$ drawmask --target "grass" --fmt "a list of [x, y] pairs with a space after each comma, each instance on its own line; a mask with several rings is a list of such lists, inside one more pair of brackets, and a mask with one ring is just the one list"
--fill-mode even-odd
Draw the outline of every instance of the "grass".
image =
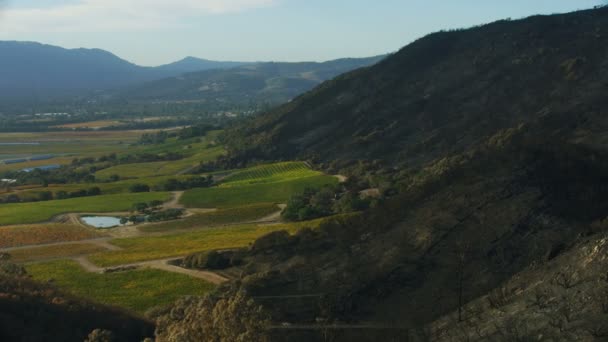
[[59, 242], [70, 241], [76, 241], [100, 237], [101, 234], [92, 229], [85, 228], [80, 226], [63, 224], [38, 224], [40, 225], [4, 227], [0, 227], [0, 248], [6, 248]]
[[221, 209], [213, 212], [196, 214], [181, 220], [141, 226], [139, 230], [145, 232], [161, 232], [193, 229], [246, 222], [250, 222], [260, 219], [277, 212], [280, 210], [274, 203], [262, 203], [252, 205], [227, 209]]
[[48, 165], [69, 165], [73, 158], [67, 157], [56, 157], [58, 158], [53, 158], [45, 160], [31, 161], [27, 161], [22, 163], [10, 164], [6, 164], [0, 163], [0, 172], [13, 171], [20, 170], [26, 168], [38, 167]]
[[249, 185], [226, 187], [219, 187], [196, 189], [190, 190], [185, 192], [181, 199], [181, 203], [188, 207], [195, 208], [226, 208], [246, 205], [253, 203], [284, 203], [295, 193], [301, 192], [308, 187], [320, 187], [327, 184], [335, 184], [339, 181], [334, 176], [319, 175], [272, 183], [262, 183]]
[[39, 145], [22, 145], [0, 146], [0, 155], [6, 154], [17, 155], [48, 154], [66, 154], [81, 155], [100, 154], [124, 151], [131, 148], [128, 144], [136, 142], [145, 131], [131, 130], [129, 131], [97, 131], [81, 132], [77, 131], [69, 132], [46, 132], [24, 133], [3, 133], [0, 137], [0, 142], [39, 142]]
[[37, 281], [47, 281], [52, 278], [55, 284], [62, 288], [67, 290], [78, 296], [92, 299], [101, 303], [119, 306], [141, 314], [152, 308], [168, 304], [184, 296], [193, 295], [203, 295], [213, 290], [215, 285], [184, 275], [151, 269], [146, 269], [106, 274], [98, 274], [85, 272], [76, 262], [65, 260], [46, 263], [27, 265], [27, 271]]
[[222, 249], [245, 247], [260, 237], [268, 233], [279, 230], [287, 230], [292, 233], [305, 226], [312, 227], [318, 226], [323, 219], [313, 221], [271, 225], [248, 224], [208, 229], [185, 233], [160, 236], [154, 236], [118, 239], [112, 240], [111, 243], [124, 249], [119, 251], [109, 251], [92, 255], [88, 258], [97, 265], [105, 267], [151, 260], [183, 256], [191, 253]]
[[[51, 184], [47, 187], [38, 186], [24, 191], [19, 191], [18, 195], [21, 199], [38, 198], [38, 194], [42, 192], [50, 191], [54, 193], [61, 191], [71, 192], [94, 187], [99, 187], [104, 195], [123, 193], [129, 192], [129, 187], [134, 184], [148, 184], [151, 188], [164, 182], [169, 179], [176, 179], [182, 181], [199, 176], [185, 175], [182, 176], [169, 176], [147, 177], [135, 179], [131, 179], [108, 183], [60, 184]], [[12, 192], [4, 193], [0, 192], [0, 197], [5, 197]]]
[[96, 121], [92, 121], [79, 123], [67, 124], [55, 126], [52, 127], [67, 128], [75, 129], [78, 128], [87, 128], [96, 129], [108, 127], [112, 126], [116, 126], [123, 125], [124, 123], [120, 121], [114, 120], [100, 120]]
[[149, 202], [153, 200], [169, 200], [169, 194], [162, 192], [147, 193], [108, 195], [77, 198], [62, 200], [57, 200], [41, 202], [27, 203], [6, 204], [0, 205], [0, 224], [4, 225], [36, 223], [46, 221], [59, 214], [75, 212], [105, 212], [122, 211], [130, 209], [133, 204], [139, 202]]
[[294, 179], [303, 178], [322, 175], [322, 173], [317, 171], [312, 170], [303, 162], [284, 162], [257, 166], [233, 173], [224, 179], [221, 186], [223, 187], [230, 186], [238, 186], [262, 183], [271, 183]]
[[14, 250], [10, 252], [11, 260], [18, 263], [25, 263], [29, 262], [53, 259], [66, 258], [85, 255], [106, 250], [105, 248], [94, 244], [80, 243], [82, 244], [56, 245], [35, 247], [24, 249]]
[[101, 179], [106, 179], [113, 175], [118, 175], [124, 178], [133, 178], [150, 177], [168, 175], [174, 175], [197, 165], [201, 162], [211, 161], [224, 154], [225, 150], [221, 147], [213, 147], [204, 150], [184, 159], [173, 161], [166, 161], [128, 164], [120, 165], [112, 167], [96, 172], [95, 176]]

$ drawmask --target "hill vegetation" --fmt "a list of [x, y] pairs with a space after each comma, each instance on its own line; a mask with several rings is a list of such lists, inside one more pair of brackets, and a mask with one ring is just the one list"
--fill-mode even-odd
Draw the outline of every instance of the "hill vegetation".
[[[271, 312], [272, 321], [315, 325], [320, 328], [274, 334], [273, 340], [320, 340], [328, 333], [321, 322], [357, 322], [375, 322], [357, 340], [400, 340], [405, 329], [410, 339], [435, 340], [426, 327], [440, 329], [449, 325], [451, 334], [440, 335], [442, 340], [519, 340], [541, 336], [563, 336], [592, 341], [604, 338], [592, 323], [605, 318], [600, 307], [591, 307], [575, 319], [573, 301], [603, 303], [603, 295], [586, 290], [596, 285], [604, 288], [604, 274], [598, 271], [582, 272], [558, 256], [585, 254], [585, 240], [602, 241], [608, 197], [605, 187], [606, 121], [604, 114], [608, 67], [606, 62], [608, 7], [568, 14], [532, 17], [516, 21], [505, 20], [473, 29], [434, 33], [415, 42], [375, 66], [343, 75], [284, 105], [227, 132], [228, 153], [233, 160], [280, 159], [305, 159], [346, 175], [356, 184], [396, 189], [363, 215], [327, 221], [317, 230], [288, 237], [273, 235], [259, 240], [274, 242], [266, 248], [248, 248], [243, 263], [250, 266], [228, 272], [244, 272], [239, 287]], [[586, 294], [579, 298], [576, 291], [568, 291], [562, 303], [552, 293], [541, 314], [528, 308], [524, 315], [541, 323], [519, 330], [518, 312], [524, 299], [508, 309], [509, 314], [475, 315], [467, 305], [487, 296], [494, 302], [506, 281], [534, 284], [551, 281], [558, 286], [566, 280], [566, 287], [578, 288]], [[348, 327], [333, 330], [335, 340], [349, 340]], [[564, 262], [559, 275], [549, 265]], [[482, 327], [471, 324], [470, 317], [483, 321]], [[321, 292], [317, 298], [304, 299], [306, 294]], [[588, 263], [599, 261], [596, 256], [589, 256]], [[455, 331], [468, 330], [461, 338]]]
[[199, 71], [209, 69], [221, 69], [242, 65], [243, 63], [209, 61], [191, 57], [177, 62], [157, 67], [142, 67], [124, 60], [106, 51], [98, 49], [68, 49], [31, 42], [0, 41], [0, 72], [3, 76], [0, 82], [0, 92], [4, 100], [14, 100], [18, 98], [29, 97], [29, 101], [61, 95], [86, 94], [82, 91], [100, 90], [175, 76], [187, 72]]
[[211, 108], [228, 104], [233, 107], [255, 105], [260, 108], [264, 103], [268, 106], [283, 103], [342, 73], [358, 68], [372, 65], [386, 57], [378, 57], [341, 59], [320, 63], [311, 62], [299, 63], [259, 63], [242, 66], [226, 70], [210, 70], [193, 73], [189, 73], [148, 83], [117, 94], [118, 98], [125, 98], [131, 101], [192, 102], [200, 102]]
[[23, 271], [6, 273], [8, 269], [18, 270], [19, 268], [12, 267], [4, 254], [0, 263], [0, 339], [7, 341], [36, 341], [55, 340], [81, 342], [95, 329], [112, 331], [116, 341], [139, 341], [153, 334], [153, 324], [118, 309], [81, 299], [72, 295], [68, 295], [58, 290], [52, 285], [31, 281]]

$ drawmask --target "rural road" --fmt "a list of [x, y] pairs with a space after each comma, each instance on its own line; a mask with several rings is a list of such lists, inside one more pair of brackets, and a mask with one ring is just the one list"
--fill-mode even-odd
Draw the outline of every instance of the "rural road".
[[92, 263], [85, 257], [77, 257], [72, 259], [79, 263], [84, 270], [93, 273], [103, 273], [108, 270], [124, 268], [139, 268], [144, 267], [162, 270], [169, 272], [182, 274], [207, 281], [208, 282], [218, 285], [228, 280], [228, 279], [212, 272], [198, 270], [188, 269], [173, 265], [172, 266], [169, 262], [180, 258], [171, 258], [146, 261], [122, 265], [118, 265], [106, 268], [100, 267]]

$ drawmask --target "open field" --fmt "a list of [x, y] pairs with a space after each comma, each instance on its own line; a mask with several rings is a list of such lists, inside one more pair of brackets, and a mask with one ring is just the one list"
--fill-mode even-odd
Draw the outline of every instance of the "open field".
[[14, 250], [10, 252], [12, 258], [11, 260], [18, 263], [24, 263], [43, 260], [65, 258], [85, 255], [103, 251], [107, 249], [95, 244], [85, 243], [77, 243], [79, 244], [60, 245], [56, 245], [36, 247]]
[[174, 175], [198, 165], [199, 163], [213, 160], [225, 153], [223, 147], [212, 147], [201, 151], [189, 157], [180, 160], [172, 161], [164, 161], [144, 163], [125, 164], [112, 167], [98, 171], [95, 176], [101, 179], [106, 179], [113, 175], [118, 175], [123, 178], [131, 178], [150, 177], [168, 175]]
[[303, 162], [283, 162], [273, 164], [261, 165], [234, 172], [223, 180], [221, 185], [222, 187], [247, 185], [259, 183], [271, 183], [295, 179], [322, 175], [322, 173], [317, 171], [312, 170]]
[[89, 259], [97, 265], [106, 267], [137, 262], [182, 256], [191, 253], [211, 250], [243, 247], [248, 245], [258, 238], [268, 233], [279, 230], [286, 230], [293, 233], [302, 227], [317, 227], [323, 219], [305, 222], [266, 225], [260, 224], [249, 224], [212, 228], [185, 233], [168, 235], [117, 239], [110, 241], [114, 245], [124, 249], [119, 251], [110, 251], [91, 255]]
[[48, 165], [66, 165], [70, 164], [73, 159], [72, 157], [57, 157], [51, 159], [32, 161], [27, 161], [22, 163], [8, 164], [0, 163], [0, 172], [20, 170], [26, 168], [38, 167]]
[[91, 228], [87, 228], [80, 226], [65, 224], [56, 224], [44, 224], [21, 226], [14, 226], [0, 227], [0, 248], [5, 248], [62, 242], [75, 241], [94, 238], [102, 236], [102, 234]]
[[162, 192], [153, 192], [149, 193], [124, 194], [114, 195], [106, 195], [40, 202], [7, 204], [0, 205], [0, 225], [9, 225], [35, 223], [47, 221], [59, 214], [75, 212], [109, 212], [129, 210], [134, 203], [141, 202], [149, 202], [153, 200], [160, 200], [167, 201], [170, 197], [168, 193]]
[[139, 230], [143, 232], [161, 232], [193, 229], [245, 222], [249, 222], [263, 218], [279, 211], [279, 207], [273, 203], [263, 203], [227, 209], [221, 209], [213, 212], [197, 214], [190, 216], [180, 220], [140, 226]]
[[[103, 195], [125, 193], [129, 192], [129, 187], [134, 184], [145, 184], [151, 187], [151, 188], [164, 182], [170, 179], [176, 179], [182, 181], [199, 176], [186, 175], [182, 176], [170, 176], [148, 177], [140, 178], [108, 183], [90, 183], [68, 184], [51, 184], [45, 188], [40, 186], [18, 191], [18, 196], [23, 200], [33, 199], [38, 198], [38, 194], [49, 191], [55, 193], [59, 191], [63, 191], [70, 192], [97, 187], [101, 189]], [[0, 190], [0, 197], [10, 194], [11, 192], [6, 193]]]
[[215, 285], [184, 275], [151, 269], [145, 269], [106, 274], [87, 273], [74, 261], [61, 260], [47, 263], [33, 264], [27, 266], [28, 273], [32, 275], [35, 280], [46, 281], [53, 279], [56, 285], [77, 295], [97, 301], [126, 308], [141, 314], [151, 308], [168, 304], [183, 296], [192, 295], [203, 295], [213, 290]]
[[334, 176], [319, 175], [272, 183], [264, 183], [248, 185], [228, 187], [218, 187], [189, 190], [185, 192], [181, 199], [181, 203], [188, 207], [195, 208], [226, 208], [245, 205], [253, 203], [284, 203], [295, 193], [303, 191], [306, 187], [319, 187], [328, 184], [337, 184], [338, 180]]
[[118, 126], [124, 124], [123, 122], [115, 120], [101, 120], [99, 121], [95, 121], [76, 123], [53, 126], [53, 127], [73, 129], [82, 128], [98, 129], [113, 126]]
[[[112, 153], [121, 153], [129, 151], [133, 148], [130, 144], [135, 143], [146, 130], [133, 130], [131, 131], [118, 131], [106, 132], [102, 131], [82, 132], [49, 132], [27, 133], [4, 133], [0, 135], [0, 160], [50, 154], [57, 156], [51, 159], [38, 161], [29, 161], [24, 163], [8, 164], [0, 163], [0, 172], [13, 171], [31, 167], [54, 164], [65, 165], [70, 163], [74, 157], [95, 156]], [[23, 145], [13, 145], [16, 143], [27, 143]], [[12, 145], [1, 145], [8, 142]]]

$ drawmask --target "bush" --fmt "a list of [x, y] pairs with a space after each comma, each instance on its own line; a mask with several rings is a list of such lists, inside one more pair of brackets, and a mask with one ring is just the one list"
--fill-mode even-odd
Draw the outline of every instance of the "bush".
[[42, 201], [46, 201], [54, 199], [53, 198], [53, 193], [49, 191], [43, 191], [45, 192], [40, 192], [38, 195], [38, 200]]
[[251, 250], [255, 252], [265, 251], [280, 247], [286, 246], [292, 241], [289, 232], [283, 230], [279, 231], [272, 232], [259, 238], [255, 241], [251, 247]]
[[96, 196], [101, 194], [101, 189], [98, 187], [93, 187], [87, 190], [87, 196]]
[[129, 187], [129, 191], [132, 193], [150, 192], [150, 188], [148, 185], [144, 184], [136, 183], [138, 184], [134, 184]]
[[65, 191], [57, 191], [55, 194], [55, 198], [59, 200], [66, 199], [70, 198], [68, 193]]

